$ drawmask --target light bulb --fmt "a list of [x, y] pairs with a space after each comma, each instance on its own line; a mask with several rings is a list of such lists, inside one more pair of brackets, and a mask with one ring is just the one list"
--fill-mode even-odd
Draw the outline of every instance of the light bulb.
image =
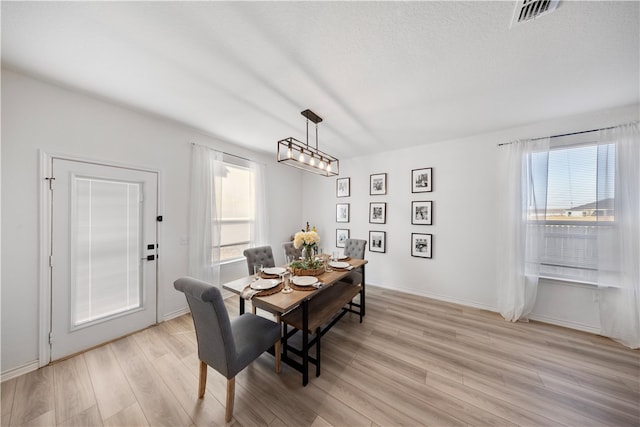
[[331, 162], [328, 162], [327, 165], [327, 172], [331, 172]]
[[304, 162], [305, 158], [304, 156], [304, 152], [302, 151], [301, 151], [299, 156], [299, 160], [300, 162]]
[[288, 147], [287, 153], [288, 159], [291, 159], [292, 157], [292, 149], [290, 144]]
[[322, 169], [324, 169], [325, 165], [323, 160], [321, 159], [319, 164], [319, 168]]
[[313, 153], [312, 153], [310, 158], [309, 163], [312, 167], [313, 166], [315, 165], [315, 161]]

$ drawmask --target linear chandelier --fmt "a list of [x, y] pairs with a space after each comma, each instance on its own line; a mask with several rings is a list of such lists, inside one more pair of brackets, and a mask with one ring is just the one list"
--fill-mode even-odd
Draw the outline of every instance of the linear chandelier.
[[[278, 141], [277, 150], [277, 161], [306, 171], [325, 176], [332, 176], [339, 175], [339, 160], [333, 156], [323, 152], [318, 149], [318, 123], [323, 122], [321, 118], [309, 109], [300, 112], [306, 119], [307, 138], [306, 144], [292, 137], [289, 137]], [[315, 147], [309, 145], [309, 121], [315, 123], [316, 140]]]

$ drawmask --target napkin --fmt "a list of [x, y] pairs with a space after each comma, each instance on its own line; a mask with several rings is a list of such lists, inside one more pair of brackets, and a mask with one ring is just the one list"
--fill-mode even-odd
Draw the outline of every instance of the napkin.
[[253, 298], [256, 294], [260, 292], [260, 290], [253, 289], [252, 290], [251, 285], [247, 285], [242, 291], [241, 293], [241, 297], [247, 300], [249, 300]]

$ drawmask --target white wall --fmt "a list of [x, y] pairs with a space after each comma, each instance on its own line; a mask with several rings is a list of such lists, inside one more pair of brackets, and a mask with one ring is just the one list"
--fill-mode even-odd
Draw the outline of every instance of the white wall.
[[[499, 230], [495, 220], [497, 144], [519, 138], [549, 135], [601, 127], [638, 119], [638, 105], [554, 120], [452, 141], [419, 145], [413, 148], [341, 160], [341, 177], [351, 177], [351, 198], [335, 198], [335, 179], [316, 176], [275, 164], [272, 156], [254, 153], [205, 135], [187, 127], [128, 109], [39, 81], [11, 71], [2, 70], [2, 196], [1, 373], [16, 372], [38, 361], [38, 211], [38, 172], [39, 150], [156, 169], [161, 173], [161, 213], [166, 220], [160, 225], [159, 310], [161, 318], [183, 310], [186, 305], [183, 296], [173, 290], [172, 281], [187, 271], [186, 246], [180, 245], [180, 237], [187, 235], [188, 210], [189, 142], [198, 142], [238, 155], [255, 159], [267, 164], [268, 212], [270, 219], [269, 240], [280, 263], [283, 259], [278, 246], [307, 221], [318, 227], [326, 251], [335, 248], [335, 228], [350, 228], [352, 237], [368, 239], [368, 230], [387, 231], [387, 250], [385, 254], [368, 252], [367, 282], [372, 284], [491, 310], [496, 308], [495, 280], [497, 268], [495, 242]], [[592, 331], [599, 330], [599, 321], [591, 287], [544, 282], [540, 287], [534, 316], [546, 321]], [[434, 226], [414, 226], [410, 223], [410, 200], [434, 200]], [[432, 233], [434, 237], [433, 260], [410, 257], [410, 232]], [[410, 188], [411, 169], [433, 167], [434, 192], [412, 194]], [[387, 202], [387, 225], [368, 224], [368, 208], [371, 201]], [[369, 197], [369, 174], [388, 173], [388, 195]], [[335, 223], [335, 206], [337, 202], [351, 204], [351, 221], [347, 224]], [[224, 268], [222, 281], [245, 274], [246, 266], [242, 263]], [[280, 191], [282, 182], [287, 182], [287, 192]]]
[[[335, 181], [305, 175], [303, 216], [317, 226], [328, 250], [335, 248], [335, 228], [349, 228], [352, 237], [367, 239], [369, 230], [387, 231], [387, 250], [385, 254], [368, 252], [367, 283], [495, 311], [497, 298], [495, 282], [498, 265], [496, 254], [496, 237], [500, 231], [496, 218], [496, 195], [500, 187], [497, 175], [497, 144], [521, 138], [553, 135], [614, 125], [638, 119], [638, 105], [553, 120], [461, 139], [417, 146], [413, 148], [360, 157], [341, 161], [341, 177], [351, 177], [351, 198], [335, 198]], [[542, 281], [532, 318], [596, 333], [600, 329], [597, 305], [594, 301], [594, 288], [589, 286]], [[411, 200], [432, 200], [434, 204], [433, 226], [410, 225]], [[411, 232], [433, 233], [433, 259], [413, 258], [410, 254]], [[411, 169], [433, 167], [433, 192], [411, 194]], [[386, 196], [369, 196], [369, 175], [387, 172], [388, 191]], [[368, 224], [368, 206], [372, 202], [387, 202], [387, 224]], [[348, 224], [335, 223], [335, 203], [350, 203], [351, 219]]]
[[[38, 348], [39, 194], [39, 150], [102, 161], [160, 170], [160, 213], [165, 217], [159, 228], [159, 318], [163, 319], [186, 309], [185, 297], [173, 289], [173, 280], [187, 273], [187, 246], [180, 243], [181, 237], [188, 235], [188, 216], [190, 141], [202, 144], [266, 164], [267, 188], [282, 188], [274, 183], [287, 182], [288, 192], [268, 192], [269, 240], [277, 248], [292, 233], [291, 224], [300, 223], [301, 203], [297, 195], [301, 190], [301, 171], [275, 164], [273, 156], [251, 152], [208, 136], [182, 125], [131, 110], [2, 69], [2, 233], [1, 370], [3, 374], [37, 364]], [[246, 264], [224, 265], [221, 280], [230, 280], [246, 273]], [[281, 250], [274, 253], [282, 260]]]

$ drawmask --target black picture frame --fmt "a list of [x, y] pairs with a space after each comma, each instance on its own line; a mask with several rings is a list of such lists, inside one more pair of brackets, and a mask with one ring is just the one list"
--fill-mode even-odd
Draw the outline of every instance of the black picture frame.
[[350, 230], [348, 229], [336, 229], [336, 247], [340, 248], [344, 248], [345, 246], [345, 242], [350, 236]]
[[411, 256], [415, 257], [432, 259], [433, 254], [433, 234], [415, 233], [411, 233]]
[[371, 252], [386, 253], [386, 231], [378, 231], [370, 230], [369, 233], [369, 251]]
[[370, 202], [369, 211], [369, 223], [378, 224], [386, 224], [386, 202]]
[[336, 222], [341, 223], [347, 223], [349, 222], [350, 212], [350, 204], [346, 203], [339, 203], [337, 204], [336, 205]]
[[341, 197], [349, 197], [350, 195], [350, 178], [346, 177], [348, 178], [337, 178], [336, 181], [336, 197], [340, 198]]
[[380, 173], [378, 174], [370, 174], [370, 195], [387, 195], [387, 173]]
[[412, 170], [412, 184], [412, 193], [430, 192], [433, 191], [433, 173], [432, 168], [421, 168]]
[[411, 208], [411, 224], [416, 225], [433, 225], [433, 201], [412, 201]]

